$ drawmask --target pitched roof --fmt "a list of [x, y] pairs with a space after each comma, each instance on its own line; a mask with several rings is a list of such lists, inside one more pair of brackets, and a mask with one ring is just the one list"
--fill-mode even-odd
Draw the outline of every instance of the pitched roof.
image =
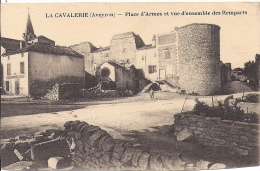
[[137, 35], [133, 32], [127, 32], [125, 33], [117, 34], [112, 37], [112, 40], [122, 39], [126, 38], [133, 37], [135, 38], [136, 48], [140, 48], [144, 46], [144, 43], [142, 39], [139, 35]]
[[115, 62], [110, 61], [108, 62], [107, 63], [115, 67], [116, 68], [126, 68], [122, 66]]
[[42, 39], [50, 41], [54, 41], [42, 35], [41, 35], [36, 38], [41, 39]]
[[14, 51], [20, 48], [20, 42], [22, 42], [21, 40], [17, 40], [8, 38], [1, 37], [1, 46], [6, 49], [7, 53], [9, 51]]
[[151, 44], [147, 45], [145, 45], [142, 47], [137, 50], [142, 50], [155, 48], [156, 47]]
[[135, 36], [134, 32], [125, 32], [127, 33], [122, 33], [114, 35], [112, 38], [113, 39], [121, 39], [131, 37], [135, 37]]
[[36, 43], [21, 49], [19, 49], [13, 52], [3, 54], [3, 56], [5, 56], [20, 53], [32, 51], [34, 52], [38, 52], [52, 54], [65, 55], [70, 56], [83, 58], [83, 55], [80, 54], [69, 47], [61, 46], [54, 46], [47, 44], [40, 43]]
[[92, 52], [96, 53], [94, 52], [100, 52], [110, 50], [110, 46], [105, 46], [107, 47], [102, 47]]
[[90, 52], [92, 52], [98, 49], [90, 42], [86, 41], [87, 42], [82, 42], [78, 44], [70, 45], [69, 47], [73, 48], [81, 45], [88, 44], [89, 44], [91, 49], [90, 48]]
[[37, 35], [38, 41], [39, 42], [44, 43], [48, 43], [54, 46], [55, 46], [55, 41], [52, 40], [42, 35], [38, 36]]

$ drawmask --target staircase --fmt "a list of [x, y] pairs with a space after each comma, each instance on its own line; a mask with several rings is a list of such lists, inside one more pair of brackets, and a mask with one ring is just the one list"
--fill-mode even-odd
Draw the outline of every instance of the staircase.
[[165, 79], [157, 80], [155, 81], [159, 83], [162, 90], [163, 91], [175, 92], [179, 92], [179, 87], [178, 80], [177, 76], [176, 78], [174, 77], [168, 77]]

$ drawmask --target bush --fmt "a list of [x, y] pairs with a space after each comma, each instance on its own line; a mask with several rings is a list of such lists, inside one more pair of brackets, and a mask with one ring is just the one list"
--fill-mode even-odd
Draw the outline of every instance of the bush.
[[246, 102], [255, 103], [259, 103], [259, 94], [255, 93], [252, 93], [245, 95], [244, 98]]
[[197, 99], [195, 99], [196, 105], [195, 103], [194, 110], [195, 114], [197, 115], [209, 117], [219, 117], [223, 120], [228, 120], [244, 122], [253, 123], [259, 123], [259, 115], [255, 113], [246, 114], [241, 108], [237, 106], [237, 103], [241, 101], [241, 99], [236, 99], [234, 104], [232, 105], [231, 106], [228, 102], [228, 100], [233, 98], [233, 96], [230, 96], [225, 99], [224, 104], [221, 103], [223, 102], [218, 102], [218, 106], [214, 106], [212, 107], [208, 106], [205, 102], [200, 101]]

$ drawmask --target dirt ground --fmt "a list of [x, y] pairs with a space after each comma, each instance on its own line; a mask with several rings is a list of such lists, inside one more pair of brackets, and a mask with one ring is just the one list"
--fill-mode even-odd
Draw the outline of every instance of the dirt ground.
[[[227, 157], [222, 153], [224, 149], [216, 149], [199, 145], [193, 142], [178, 142], [175, 136], [170, 132], [171, 126], [174, 122], [174, 115], [183, 111], [191, 111], [195, 103], [193, 99], [198, 98], [210, 104], [212, 101], [212, 97], [192, 96], [166, 92], [155, 93], [156, 100], [152, 101], [150, 99], [149, 94], [141, 94], [133, 97], [116, 99], [107, 99], [100, 101], [81, 100], [72, 102], [71, 101], [51, 102], [38, 100], [22, 99], [6, 99], [1, 101], [1, 138], [10, 138], [19, 135], [27, 135], [41, 130], [57, 128], [58, 129], [63, 129], [63, 125], [66, 121], [73, 120], [80, 120], [85, 121], [90, 124], [99, 126], [110, 134], [114, 139], [122, 139], [131, 141], [134, 145], [151, 152], [167, 155], [175, 155], [181, 153], [184, 161], [193, 163], [201, 159], [207, 160], [213, 162], [218, 162], [226, 164], [230, 168], [256, 165], [256, 163], [249, 160]], [[223, 100], [228, 96], [216, 96], [214, 99]], [[233, 97], [239, 97], [243, 95], [240, 92]]]

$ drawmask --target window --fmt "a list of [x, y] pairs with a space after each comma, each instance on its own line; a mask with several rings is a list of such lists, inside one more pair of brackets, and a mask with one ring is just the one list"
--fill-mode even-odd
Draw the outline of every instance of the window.
[[10, 60], [10, 56], [8, 56], [8, 60]]
[[5, 87], [6, 91], [9, 91], [9, 81], [6, 81], [6, 89]]
[[150, 65], [149, 67], [148, 65], [148, 70], [149, 74], [157, 72], [156, 67], [156, 65]]
[[172, 57], [171, 56], [170, 50], [166, 49], [167, 50], [163, 50], [163, 55], [164, 59], [168, 59]]
[[24, 74], [24, 62], [20, 62], [20, 73], [23, 74]]
[[109, 57], [109, 55], [110, 54], [106, 53], [105, 57]]
[[24, 53], [21, 53], [21, 57], [24, 57]]
[[7, 64], [7, 75], [11, 75], [11, 64]]

